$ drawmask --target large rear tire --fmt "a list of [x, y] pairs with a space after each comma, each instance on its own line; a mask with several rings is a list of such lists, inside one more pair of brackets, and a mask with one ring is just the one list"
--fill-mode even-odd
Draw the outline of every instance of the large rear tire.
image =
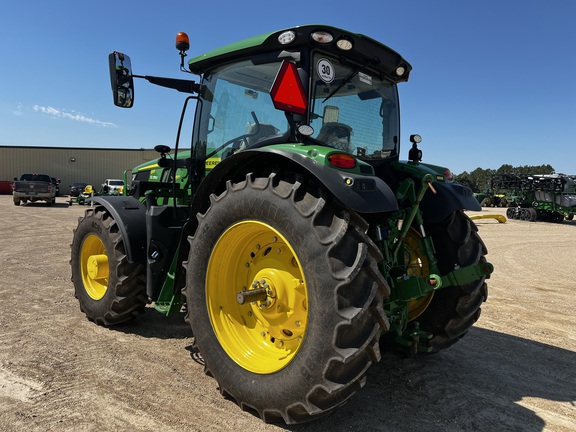
[[118, 223], [103, 206], [96, 206], [86, 210], [84, 217], [79, 218], [78, 226], [74, 231], [73, 241], [71, 245], [71, 262], [72, 279], [75, 289], [75, 295], [79, 301], [81, 309], [89, 319], [100, 325], [109, 326], [128, 321], [143, 313], [147, 300], [145, 292], [145, 267], [140, 264], [132, 264], [127, 261], [123, 238], [119, 230]]
[[[211, 197], [211, 205], [205, 214], [198, 216], [198, 227], [190, 242], [190, 257], [186, 263], [188, 318], [195, 336], [194, 344], [204, 359], [206, 373], [217, 380], [221, 393], [234, 399], [242, 409], [257, 413], [265, 422], [301, 423], [325, 415], [344, 403], [364, 385], [367, 368], [381, 358], [378, 343], [380, 333], [389, 327], [382, 308], [382, 298], [389, 296], [389, 288], [377, 268], [381, 254], [365, 233], [367, 226], [364, 220], [332, 201], [322, 188], [304, 184], [299, 180], [273, 174], [268, 177], [248, 176], [245, 181], [233, 184], [229, 181], [225, 193]], [[260, 298], [249, 297], [260, 290]]]
[[[417, 317], [421, 330], [434, 334], [430, 344], [434, 351], [439, 351], [452, 345], [465, 335], [480, 316], [482, 303], [486, 301], [488, 295], [486, 277], [480, 279], [464, 285], [446, 287], [435, 292], [429, 304], [421, 315]], [[454, 212], [441, 222], [424, 226], [427, 234], [432, 237], [434, 243], [438, 265], [441, 274], [446, 274], [457, 268], [486, 262], [487, 249], [478, 234], [476, 225], [467, 217], [463, 211], [459, 210]]]

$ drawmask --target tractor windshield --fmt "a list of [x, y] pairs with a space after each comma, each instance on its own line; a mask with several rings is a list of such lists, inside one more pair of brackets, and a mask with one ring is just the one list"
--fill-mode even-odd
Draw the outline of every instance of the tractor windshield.
[[[362, 158], [385, 158], [397, 156], [398, 150], [399, 124], [397, 93], [395, 84], [356, 66], [342, 65], [338, 59], [323, 54], [315, 53], [310, 72], [309, 124], [314, 130], [312, 137], [317, 142], [352, 153]], [[197, 135], [196, 158], [201, 159], [206, 158], [208, 167], [236, 152], [248, 148], [287, 142], [291, 136], [286, 113], [274, 107], [270, 92], [280, 68], [281, 61], [255, 64], [248, 59], [215, 69], [204, 75], [203, 81], [204, 89], [201, 99], [201, 114], [197, 118]]]
[[381, 79], [375, 74], [364, 71], [356, 66], [343, 65], [336, 59], [316, 52], [313, 63], [310, 107], [311, 113], [311, 125], [315, 131], [313, 137], [326, 144], [367, 158], [384, 158], [396, 156], [398, 151], [399, 123], [397, 92], [395, 84]]

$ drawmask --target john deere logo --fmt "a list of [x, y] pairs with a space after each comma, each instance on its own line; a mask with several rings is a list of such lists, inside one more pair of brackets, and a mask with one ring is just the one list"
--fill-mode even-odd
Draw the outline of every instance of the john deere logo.
[[210, 158], [206, 160], [206, 169], [211, 169], [215, 166], [220, 162], [221, 162], [221, 158]]

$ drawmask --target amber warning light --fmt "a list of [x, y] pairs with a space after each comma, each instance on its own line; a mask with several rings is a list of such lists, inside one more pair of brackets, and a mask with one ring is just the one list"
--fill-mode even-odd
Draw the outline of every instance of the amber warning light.
[[180, 52], [184, 52], [188, 50], [190, 46], [189, 39], [188, 35], [187, 34], [183, 32], [179, 32], [176, 37], [176, 47]]

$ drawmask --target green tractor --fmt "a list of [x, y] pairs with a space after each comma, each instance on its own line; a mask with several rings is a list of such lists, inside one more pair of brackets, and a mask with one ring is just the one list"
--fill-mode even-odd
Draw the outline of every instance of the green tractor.
[[[313, 420], [336, 410], [364, 385], [370, 365], [381, 360], [381, 350], [399, 348], [411, 354], [437, 352], [459, 341], [477, 320], [487, 295], [486, 280], [494, 269], [485, 259], [487, 250], [465, 210], [481, 210], [470, 189], [453, 181], [449, 169], [421, 163], [420, 136], [412, 135], [408, 161], [400, 161], [400, 121], [397, 84], [408, 80], [412, 66], [396, 52], [369, 37], [332, 27], [315, 25], [296, 27], [258, 36], [194, 57], [184, 67], [189, 38], [182, 32], [176, 38], [181, 70], [201, 77], [196, 81], [133, 74], [129, 56], [114, 51], [109, 57], [114, 104], [128, 109], [134, 102], [134, 77], [189, 94], [185, 100], [174, 149], [158, 145], [159, 158], [133, 170], [128, 196], [97, 196], [74, 231], [71, 253], [72, 278], [81, 310], [98, 325], [113, 326], [143, 314], [148, 303], [166, 315], [185, 313], [194, 335], [193, 348], [204, 360], [205, 372], [216, 380], [221, 392], [266, 422], [300, 423]], [[180, 150], [184, 132], [189, 130], [191, 144]], [[186, 121], [190, 105], [196, 107], [192, 122]]]

